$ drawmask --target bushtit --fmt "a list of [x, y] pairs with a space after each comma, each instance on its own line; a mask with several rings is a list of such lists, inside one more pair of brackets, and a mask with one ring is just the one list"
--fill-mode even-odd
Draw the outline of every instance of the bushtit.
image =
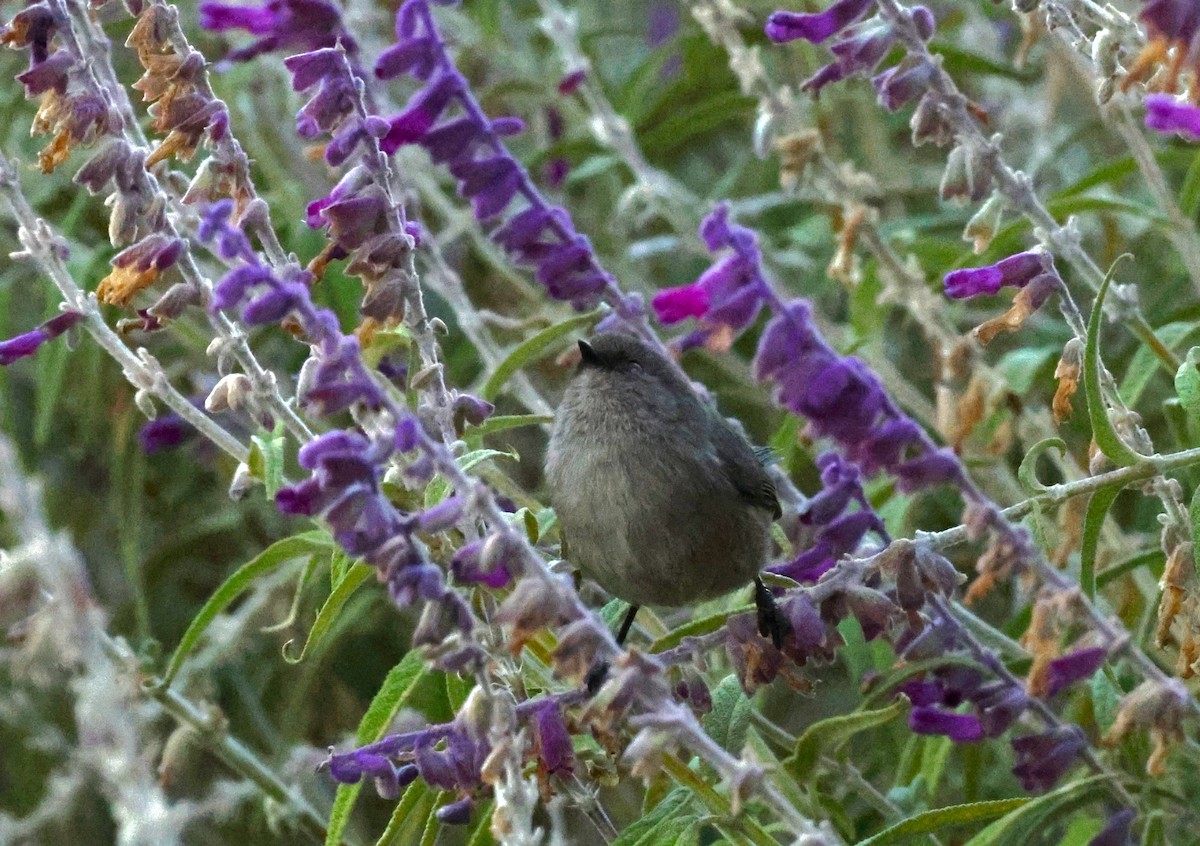
[[581, 358], [556, 415], [547, 455], [546, 474], [550, 500], [556, 510], [571, 561], [612, 594], [632, 604], [617, 638], [622, 643], [640, 604], [678, 606], [716, 597], [755, 580], [760, 630], [779, 644], [786, 626], [758, 575], [771, 552], [771, 524], [781, 513], [774, 486], [763, 467], [763, 455], [711, 407], [704, 403], [671, 361], [645, 343], [623, 334], [603, 334], [579, 343]]

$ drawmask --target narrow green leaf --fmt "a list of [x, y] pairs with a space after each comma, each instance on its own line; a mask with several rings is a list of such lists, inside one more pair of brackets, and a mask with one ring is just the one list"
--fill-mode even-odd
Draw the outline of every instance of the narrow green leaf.
[[[1149, 346], [1140, 345], [1134, 352], [1120, 384], [1120, 394], [1131, 407], [1136, 407], [1143, 393], [1154, 375], [1160, 371], [1162, 363]], [[1155, 333], [1167, 348], [1173, 350], [1200, 331], [1200, 324], [1190, 322], [1174, 322], [1155, 328]]]
[[965, 846], [1008, 846], [1025, 843], [1032, 834], [1049, 819], [1061, 820], [1065, 814], [1087, 802], [1103, 791], [1101, 784], [1109, 778], [1105, 775], [1098, 775], [1076, 781], [1043, 796], [1029, 800], [990, 825], [970, 840]]
[[1200, 152], [1194, 156], [1188, 168], [1179, 193], [1179, 203], [1182, 210], [1187, 217], [1194, 219], [1200, 210]]
[[447, 696], [451, 710], [456, 713], [461, 709], [475, 685], [473, 680], [464, 678], [456, 673], [445, 674], [445, 684]]
[[712, 709], [703, 719], [704, 730], [722, 747], [734, 754], [739, 754], [744, 745], [750, 723], [751, 702], [746, 696], [736, 675], [731, 674], [723, 679], [712, 692]]
[[[376, 842], [376, 846], [403, 846], [403, 841], [399, 839], [401, 834], [405, 833], [406, 824], [416, 818], [414, 812], [422, 805], [428, 802], [431, 792], [424, 780], [417, 779], [409, 784], [394, 809], [388, 824]], [[363, 786], [361, 782], [351, 786], [357, 788]], [[331, 846], [327, 839], [327, 846]]]
[[1165, 561], [1165, 556], [1161, 549], [1152, 549], [1132, 556], [1104, 570], [1097, 575], [1097, 587], [1101, 588], [1122, 575], [1144, 566], [1149, 566], [1156, 579], [1160, 577]]
[[1200, 506], [1200, 486], [1198, 486], [1192, 497], [1189, 507], [1189, 519], [1191, 524], [1192, 534], [1192, 538], [1200, 538]]
[[184, 661], [195, 648], [208, 625], [260, 576], [293, 559], [317, 553], [329, 553], [333, 547], [333, 541], [325, 531], [314, 531], [281, 540], [273, 544], [249, 562], [236, 570], [216, 591], [204, 605], [189, 625], [169, 662], [160, 682], [165, 686], [169, 685], [182, 667]]
[[328, 632], [330, 628], [347, 601], [358, 587], [375, 571], [373, 567], [360, 562], [354, 564], [344, 575], [321, 607], [299, 655], [293, 656], [290, 653], [293, 642], [289, 640], [283, 649], [283, 658], [290, 664], [300, 663]]
[[661, 843], [674, 844], [675, 840], [660, 840], [658, 836], [666, 823], [681, 820], [694, 820], [699, 817], [690, 809], [692, 794], [688, 789], [680, 787], [673, 790], [649, 813], [644, 815], [626, 827], [616, 839], [612, 842], [611, 846], [657, 846]]
[[[455, 460], [462, 471], [467, 472], [484, 461], [497, 458], [505, 458], [515, 461], [519, 461], [519, 455], [514, 451], [507, 452], [499, 450], [485, 448], [469, 451]], [[424, 499], [425, 508], [429, 508], [445, 499], [450, 491], [450, 485], [443, 476], [437, 475], [427, 486]]]
[[554, 419], [552, 415], [525, 414], [523, 415], [503, 415], [490, 417], [477, 426], [472, 426], [467, 429], [464, 436], [472, 443], [478, 443], [486, 436], [521, 427], [539, 425], [549, 425]]
[[1025, 455], [1017, 471], [1017, 477], [1026, 493], [1035, 494], [1049, 490], [1037, 480], [1036, 467], [1038, 459], [1049, 449], [1057, 449], [1061, 455], [1066, 455], [1066, 442], [1058, 436], [1046, 438], [1034, 444]]
[[490, 846], [496, 842], [491, 833], [490, 827], [494, 804], [494, 800], [488, 799], [477, 806], [473, 813], [474, 817], [473, 830], [468, 839], [467, 846]]
[[50, 437], [52, 424], [61, 414], [60, 398], [66, 381], [67, 359], [73, 353], [67, 346], [65, 337], [46, 345], [41, 349], [35, 359], [37, 389], [34, 393], [34, 442], [39, 446], [47, 445]]
[[1124, 486], [1117, 484], [1101, 488], [1094, 492], [1090, 500], [1085, 514], [1081, 552], [1080, 584], [1083, 592], [1090, 599], [1094, 599], [1096, 590], [1096, 576], [1095, 565], [1100, 533], [1106, 516], [1113, 502]]
[[935, 832], [944, 827], [991, 820], [1017, 810], [1032, 800], [1026, 798], [1007, 799], [988, 801], [945, 807], [924, 812], [894, 825], [858, 843], [858, 846], [886, 846], [911, 843], [914, 837]]
[[790, 774], [800, 781], [806, 780], [823, 752], [832, 752], [856, 734], [885, 725], [907, 711], [909, 703], [906, 698], [899, 698], [884, 709], [857, 711], [824, 719], [811, 724], [797, 740], [793, 753], [784, 761], [784, 765]]
[[1132, 466], [1143, 458], [1132, 450], [1117, 434], [1109, 418], [1101, 390], [1101, 372], [1102, 366], [1099, 337], [1101, 332], [1104, 300], [1121, 259], [1129, 255], [1125, 254], [1113, 262], [1097, 294], [1089, 321], [1084, 360], [1084, 375], [1088, 412], [1097, 445], [1106, 456], [1119, 466]]
[[[389, 673], [360, 721], [356, 734], [356, 745], [360, 746], [371, 743], [381, 738], [399, 710], [405, 705], [421, 681], [430, 672], [418, 652], [410, 651]], [[355, 784], [342, 784], [338, 786], [330, 815], [325, 846], [338, 846], [362, 786], [360, 782]], [[409, 789], [418, 784], [424, 786], [424, 781], [418, 780], [411, 784]]]
[[679, 645], [684, 638], [698, 636], [716, 631], [721, 628], [730, 617], [737, 614], [755, 610], [755, 605], [749, 604], [728, 611], [724, 611], [698, 619], [690, 621], [674, 629], [652, 643], [648, 650], [652, 653], [661, 652]]
[[1186, 416], [1187, 433], [1191, 442], [1200, 441], [1200, 347], [1192, 347], [1181, 364], [1174, 377], [1175, 390]]
[[267, 498], [272, 500], [283, 485], [286, 440], [284, 433], [282, 422], [278, 422], [273, 432], [262, 431], [252, 436], [249, 464], [252, 474], [263, 481]]
[[[434, 846], [442, 829], [442, 824], [436, 815], [436, 811], [449, 802], [453, 795], [448, 791], [441, 791], [434, 800], [428, 813], [424, 829], [419, 846]], [[419, 818], [418, 814], [413, 817]]]
[[539, 332], [516, 347], [498, 366], [495, 371], [487, 380], [480, 392], [482, 399], [493, 401], [511, 376], [527, 365], [545, 356], [565, 338], [571, 335], [594, 325], [606, 312], [606, 308], [599, 308], [589, 312], [574, 316]]

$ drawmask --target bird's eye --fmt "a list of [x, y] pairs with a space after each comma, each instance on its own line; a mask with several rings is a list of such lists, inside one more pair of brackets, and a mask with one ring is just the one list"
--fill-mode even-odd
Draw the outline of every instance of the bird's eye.
[[643, 369], [642, 365], [638, 362], [633, 360], [626, 361], [625, 368], [631, 373], [640, 373]]

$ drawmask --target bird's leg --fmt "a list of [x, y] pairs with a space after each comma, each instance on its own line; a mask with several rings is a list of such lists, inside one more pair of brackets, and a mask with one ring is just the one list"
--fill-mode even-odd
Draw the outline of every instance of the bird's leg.
[[777, 649], [781, 647], [783, 639], [790, 630], [790, 625], [777, 605], [774, 596], [764, 583], [760, 577], [755, 577], [755, 601], [757, 608], [757, 628], [761, 636], [769, 638]]
[[615, 640], [619, 646], [623, 646], [625, 640], [637, 614], [640, 608], [638, 605], [631, 605], [621, 625]]
[[[606, 679], [609, 668], [608, 661], [598, 661], [588, 672], [585, 682], [588, 693], [594, 696]], [[631, 605], [625, 616], [617, 634], [616, 639], [618, 646], [623, 646], [624, 642], [633, 623], [640, 606], [636, 605]]]

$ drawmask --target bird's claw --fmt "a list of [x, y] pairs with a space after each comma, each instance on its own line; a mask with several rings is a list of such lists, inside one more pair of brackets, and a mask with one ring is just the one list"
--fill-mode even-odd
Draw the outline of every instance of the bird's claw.
[[594, 696], [599, 690], [606, 680], [609, 672], [610, 666], [608, 662], [603, 660], [598, 660], [590, 669], [585, 678], [585, 685], [589, 696]]
[[790, 625], [778, 606], [773, 595], [760, 578], [755, 578], [755, 601], [757, 608], [757, 626], [759, 634], [765, 638], [769, 638], [777, 649], [781, 648], [783, 640], [790, 630]]

